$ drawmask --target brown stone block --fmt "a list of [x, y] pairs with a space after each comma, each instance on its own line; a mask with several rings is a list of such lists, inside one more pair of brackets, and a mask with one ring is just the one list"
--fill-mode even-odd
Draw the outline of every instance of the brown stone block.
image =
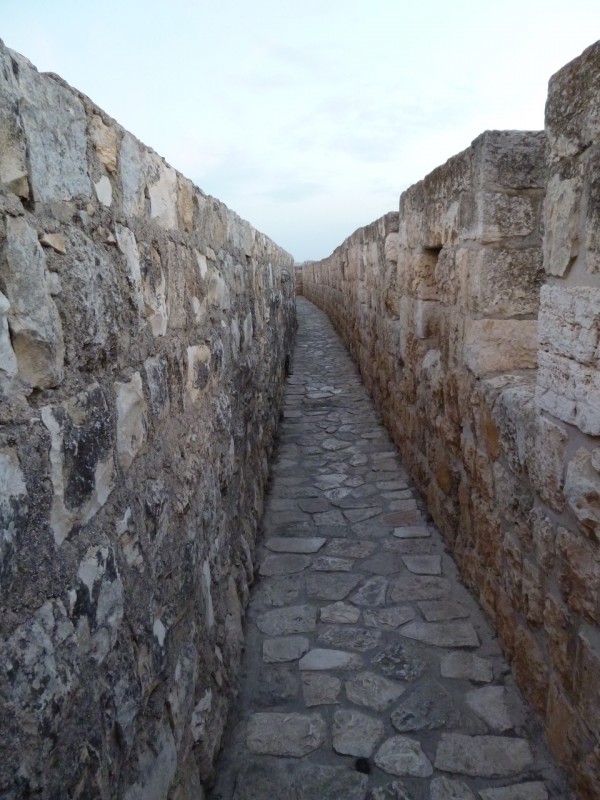
[[572, 766], [579, 748], [578, 719], [575, 711], [561, 690], [561, 686], [553, 681], [548, 689], [548, 700], [545, 713], [546, 730], [550, 749], [560, 765], [567, 768]]
[[524, 319], [471, 319], [466, 321], [463, 354], [464, 365], [475, 375], [479, 377], [489, 372], [506, 371], [517, 369], [534, 369], [537, 364], [537, 321]]
[[537, 314], [539, 303], [539, 292], [543, 277], [541, 249], [537, 247], [522, 249], [490, 247], [477, 251], [470, 260], [468, 274], [462, 274], [463, 297], [464, 307], [473, 312], [489, 317], [511, 317]]
[[583, 756], [576, 766], [575, 779], [575, 786], [578, 800], [598, 800], [599, 795], [600, 757], [600, 744], [593, 751]]
[[523, 561], [522, 551], [517, 541], [508, 534], [504, 538], [502, 546], [503, 559], [502, 566], [502, 581], [504, 589], [509, 597], [514, 608], [522, 609]]
[[537, 564], [529, 560], [524, 560], [522, 566], [522, 607], [527, 620], [531, 623], [537, 626], [541, 625], [543, 621], [544, 607], [544, 583], [543, 574], [540, 570]]
[[538, 507], [531, 510], [529, 515], [530, 549], [535, 549], [536, 559], [547, 575], [551, 572], [555, 558], [556, 527], [547, 516], [543, 508]]
[[560, 558], [559, 571], [559, 583], [564, 598], [570, 607], [591, 621], [596, 623], [600, 622], [600, 564], [597, 547], [593, 545], [580, 534], [560, 527], [557, 536], [557, 551]]
[[537, 711], [542, 714], [545, 712], [548, 692], [549, 680], [548, 659], [533, 635], [523, 627], [518, 627], [515, 634], [514, 643], [513, 661], [516, 679], [522, 691]]
[[496, 622], [498, 633], [504, 650], [510, 659], [513, 655], [515, 647], [515, 634], [517, 623], [516, 613], [509, 597], [502, 588], [499, 588], [496, 595]]
[[573, 620], [571, 614], [560, 598], [549, 595], [545, 599], [543, 613], [543, 623], [547, 636], [548, 648], [553, 666], [560, 676], [563, 685], [567, 693], [571, 696], [573, 679], [573, 666], [576, 645], [572, 630]]
[[479, 223], [477, 230], [479, 240], [486, 243], [493, 242], [500, 242], [504, 239], [516, 237], [526, 237], [540, 230], [538, 221], [541, 199], [538, 194], [524, 194], [484, 191], [479, 191], [477, 195], [477, 203], [479, 215]]
[[600, 741], [600, 630], [584, 624], [578, 635], [573, 684], [574, 693], [577, 708], [583, 720], [596, 739]]

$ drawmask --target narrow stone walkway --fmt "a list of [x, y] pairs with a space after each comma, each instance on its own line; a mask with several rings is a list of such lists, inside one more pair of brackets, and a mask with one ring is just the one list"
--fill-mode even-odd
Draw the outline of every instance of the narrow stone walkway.
[[515, 686], [494, 635], [473, 598], [462, 585], [455, 566], [416, 493], [344, 347], [325, 316], [304, 298], [298, 298], [299, 329], [293, 374], [289, 378], [280, 440], [263, 522], [263, 539], [258, 549], [258, 570], [247, 617], [247, 640], [239, 696], [219, 762], [212, 800], [568, 800], [561, 779], [551, 762], [532, 717]]

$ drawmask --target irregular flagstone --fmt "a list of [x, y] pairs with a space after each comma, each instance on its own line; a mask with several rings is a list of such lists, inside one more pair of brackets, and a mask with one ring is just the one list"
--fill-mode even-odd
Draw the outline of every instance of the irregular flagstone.
[[395, 528], [404, 527], [420, 526], [423, 522], [423, 519], [418, 509], [410, 509], [412, 510], [401, 511], [397, 511], [387, 515], [383, 519], [384, 523]]
[[260, 631], [269, 636], [279, 636], [287, 634], [310, 632], [316, 629], [316, 609], [308, 605], [296, 605], [265, 612], [256, 619], [256, 624]]
[[304, 578], [303, 575], [294, 574], [284, 578], [278, 577], [273, 577], [261, 582], [255, 594], [255, 601], [258, 605], [262, 604], [267, 606], [276, 607], [281, 607], [289, 604], [298, 598]]
[[392, 642], [384, 648], [373, 657], [373, 664], [377, 668], [387, 677], [399, 680], [412, 681], [419, 677], [425, 669], [426, 665], [422, 658], [411, 650], [412, 649], [400, 642]]
[[347, 448], [349, 446], [349, 442], [343, 441], [333, 438], [328, 438], [323, 441], [321, 447], [327, 451], [335, 451]]
[[341, 511], [336, 509], [335, 509], [321, 513], [317, 513], [312, 515], [316, 525], [337, 525], [342, 526], [346, 524], [346, 521]]
[[318, 639], [325, 644], [340, 648], [346, 648], [363, 652], [373, 649], [378, 645], [382, 634], [377, 630], [370, 628], [358, 628], [345, 625], [341, 626], [329, 625], [331, 626], [323, 626], [319, 632]]
[[358, 711], [347, 709], [340, 709], [334, 713], [332, 732], [332, 742], [334, 750], [338, 753], [360, 757], [370, 757], [376, 745], [383, 736], [384, 732], [384, 726], [383, 721]]
[[357, 605], [362, 606], [381, 606], [385, 604], [386, 594], [388, 586], [388, 582], [385, 578], [377, 576], [366, 580], [364, 582], [351, 597], [351, 601]]
[[489, 686], [473, 690], [468, 692], [466, 696], [467, 705], [491, 728], [495, 731], [503, 732], [511, 729], [513, 725], [506, 700], [506, 689], [502, 686]]
[[260, 712], [252, 715], [249, 719], [246, 736], [246, 745], [252, 753], [299, 757], [306, 755], [319, 747], [324, 743], [326, 732], [326, 723], [319, 714], [282, 713], [272, 712]]
[[378, 507], [376, 501], [380, 498], [372, 497], [358, 497], [351, 496], [332, 501], [332, 503], [342, 509], [347, 510], [373, 509]]
[[433, 599], [440, 599], [445, 598], [451, 593], [451, 584], [444, 578], [424, 576], [422, 577], [411, 576], [409, 577], [395, 579], [390, 588], [390, 598], [391, 602], [415, 601]]
[[328, 543], [324, 551], [327, 555], [338, 556], [355, 559], [361, 559], [370, 556], [375, 550], [377, 546], [376, 543], [369, 541], [361, 541], [342, 539], [331, 539]]
[[375, 788], [372, 790], [369, 796], [369, 800], [416, 800], [415, 797], [404, 784], [399, 781], [394, 781], [383, 786]]
[[416, 740], [401, 736], [394, 736], [387, 740], [379, 749], [374, 758], [376, 765], [385, 772], [399, 776], [405, 776], [428, 777], [432, 775], [433, 771], [431, 763]]
[[405, 526], [401, 527], [396, 527], [393, 532], [394, 537], [401, 539], [422, 538], [430, 538], [431, 534], [427, 528], [423, 526]]
[[377, 489], [383, 491], [392, 491], [401, 490], [407, 488], [408, 484], [406, 479], [391, 478], [393, 479], [381, 480], [377, 480], [376, 485]]
[[537, 781], [532, 782], [522, 783], [509, 786], [479, 790], [480, 800], [548, 800], [548, 791], [544, 783]]
[[523, 739], [494, 736], [469, 736], [461, 734], [442, 734], [435, 758], [435, 767], [443, 771], [483, 777], [506, 777], [520, 773], [533, 763], [533, 756], [528, 742]]
[[402, 627], [399, 632], [404, 636], [441, 647], [474, 647], [479, 645], [479, 640], [476, 632], [471, 623], [466, 621], [450, 622], [423, 622], [415, 620]]
[[371, 708], [376, 711], [384, 711], [405, 692], [405, 688], [399, 683], [372, 672], [361, 672], [345, 683], [346, 696], [353, 703]]
[[297, 666], [289, 663], [282, 663], [271, 665], [263, 664], [261, 668], [260, 679], [258, 686], [257, 702], [261, 707], [271, 708], [279, 702], [296, 699], [299, 693], [299, 684]]
[[264, 542], [265, 547], [274, 552], [285, 553], [310, 554], [318, 552], [328, 540], [323, 537], [271, 537]]
[[361, 522], [381, 514], [383, 510], [381, 506], [375, 506], [375, 507], [360, 509], [349, 509], [344, 511], [343, 513], [346, 519], [351, 523]]
[[321, 573], [315, 572], [306, 575], [306, 590], [309, 597], [316, 597], [328, 600], [340, 600], [345, 598], [360, 582], [363, 576], [349, 573]]
[[415, 499], [409, 497], [408, 498], [393, 500], [389, 502], [389, 506], [390, 511], [397, 511], [401, 512], [415, 510], [417, 509], [417, 503]]
[[413, 491], [407, 488], [397, 490], [393, 491], [383, 491], [382, 497], [388, 500], [398, 500], [413, 499]]
[[327, 499], [320, 498], [315, 499], [303, 499], [298, 501], [298, 505], [304, 512], [311, 513], [324, 512], [330, 510], [331, 506]]
[[259, 571], [260, 575], [267, 577], [272, 576], [278, 576], [298, 573], [308, 568], [312, 562], [308, 556], [295, 554], [285, 554], [283, 555], [268, 555], [261, 564]]
[[320, 620], [324, 622], [348, 624], [352, 624], [357, 622], [360, 616], [360, 610], [353, 606], [342, 602], [336, 602], [336, 603], [320, 608]]
[[265, 640], [263, 644], [263, 660], [268, 663], [284, 662], [297, 660], [309, 650], [310, 645], [309, 641], [306, 637], [290, 636]]
[[433, 601], [422, 601], [417, 604], [419, 608], [426, 620], [431, 622], [469, 617], [470, 613], [461, 603], [449, 600], [441, 601], [431, 600]]
[[409, 571], [416, 574], [429, 575], [441, 575], [442, 571], [441, 562], [441, 556], [437, 555], [406, 555], [401, 558]]
[[317, 648], [309, 651], [300, 661], [299, 666], [300, 670], [316, 670], [339, 669], [356, 669], [362, 666], [362, 658], [357, 654], [338, 650]]
[[363, 477], [359, 475], [355, 475], [350, 477], [346, 480], [346, 485], [355, 489], [364, 485], [365, 481]]
[[344, 486], [342, 487], [337, 487], [324, 491], [325, 497], [333, 503], [346, 497], [351, 494], [352, 488], [348, 486]]
[[476, 800], [474, 793], [471, 790], [463, 781], [454, 780], [444, 777], [437, 777], [432, 780], [430, 791], [430, 800]]
[[379, 575], [389, 576], [395, 573], [404, 572], [404, 563], [401, 554], [386, 552], [381, 552], [372, 556], [361, 564], [361, 568], [367, 571], [375, 573]]
[[459, 652], [455, 652], [446, 655], [442, 659], [440, 667], [441, 675], [448, 678], [468, 679], [476, 682], [487, 683], [491, 682], [493, 678], [493, 663], [471, 653]]
[[339, 694], [341, 689], [341, 679], [323, 672], [310, 673], [305, 671], [301, 677], [303, 694], [305, 705], [308, 707], [319, 705], [337, 703]]
[[414, 610], [408, 606], [394, 606], [375, 610], [365, 610], [363, 616], [365, 625], [386, 629], [394, 629], [415, 618], [416, 614]]
[[333, 473], [331, 474], [323, 475], [314, 481], [314, 485], [321, 490], [325, 490], [341, 486], [344, 483], [348, 476], [342, 473]]
[[316, 571], [329, 571], [348, 572], [352, 570], [355, 561], [342, 558], [325, 556], [322, 556], [314, 560], [312, 568]]
[[461, 719], [450, 694], [443, 687], [434, 682], [425, 682], [417, 686], [410, 696], [403, 700], [391, 715], [391, 723], [398, 731], [403, 732], [427, 729], [435, 729], [443, 726], [456, 727]]
[[368, 780], [367, 776], [344, 767], [318, 766], [314, 764], [302, 764], [296, 772], [292, 786], [292, 792], [287, 795], [276, 795], [272, 793], [265, 800], [277, 800], [285, 798], [296, 800], [364, 800]]

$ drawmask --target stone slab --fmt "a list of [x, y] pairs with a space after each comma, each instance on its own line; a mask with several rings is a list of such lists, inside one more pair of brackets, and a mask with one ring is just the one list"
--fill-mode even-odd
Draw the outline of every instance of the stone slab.
[[309, 597], [314, 597], [329, 600], [343, 600], [358, 584], [362, 579], [361, 575], [342, 573], [311, 573], [306, 575], [306, 590]]
[[363, 614], [364, 624], [383, 629], [395, 629], [409, 621], [415, 618], [416, 614], [414, 610], [408, 606], [392, 606], [375, 610], [365, 610]]
[[520, 773], [533, 763], [533, 756], [528, 742], [523, 739], [494, 736], [468, 736], [461, 734], [442, 734], [435, 758], [435, 767], [440, 770], [473, 776], [488, 777], [507, 777]]
[[378, 646], [381, 636], [380, 631], [370, 628], [354, 627], [347, 625], [338, 626], [334, 625], [321, 626], [318, 635], [319, 641], [327, 645], [337, 648], [355, 650], [363, 652], [373, 649]]
[[423, 622], [414, 620], [410, 622], [401, 628], [400, 632], [403, 636], [440, 647], [475, 647], [479, 645], [479, 640], [476, 632], [471, 623], [465, 621], [451, 622]]
[[441, 675], [448, 678], [466, 679], [482, 683], [488, 683], [492, 681], [493, 677], [493, 663], [472, 653], [460, 652], [454, 652], [446, 655], [442, 658], [440, 667]]
[[324, 672], [314, 672], [316, 673], [304, 672], [301, 677], [304, 701], [306, 706], [309, 707], [320, 705], [337, 703], [342, 684], [339, 678]]
[[399, 683], [372, 672], [361, 672], [345, 683], [346, 696], [351, 702], [380, 712], [385, 710], [404, 693], [405, 688]]
[[265, 547], [274, 552], [283, 553], [310, 554], [318, 552], [326, 543], [328, 539], [321, 537], [271, 537], [264, 542]]
[[262, 614], [256, 619], [256, 625], [262, 633], [274, 637], [289, 634], [310, 632], [316, 630], [316, 609], [308, 605], [296, 605], [276, 609]]
[[437, 555], [404, 555], [402, 559], [406, 567], [411, 573], [423, 575], [442, 575], [441, 556]]
[[306, 555], [294, 554], [286, 554], [282, 555], [267, 555], [261, 564], [259, 571], [260, 575], [267, 577], [287, 575], [301, 572], [309, 567], [312, 563], [310, 558]]
[[431, 600], [433, 601], [422, 601], [417, 604], [419, 608], [426, 620], [432, 622], [463, 618], [468, 618], [470, 614], [468, 610], [459, 602], [447, 600], [443, 601]]
[[539, 781], [516, 784], [509, 786], [479, 790], [480, 800], [548, 800], [548, 791], [544, 783]]
[[334, 713], [332, 731], [332, 744], [335, 751], [341, 754], [350, 755], [358, 757], [370, 757], [375, 747], [384, 734], [384, 725], [382, 720], [355, 710], [347, 709], [339, 709]]
[[450, 583], [446, 579], [432, 576], [412, 576], [404, 578], [399, 578], [394, 580], [390, 588], [390, 602], [396, 602], [441, 599], [448, 597], [451, 591]]
[[433, 772], [431, 763], [416, 740], [401, 736], [394, 736], [387, 740], [379, 749], [374, 758], [376, 765], [386, 773], [400, 776], [430, 777]]
[[502, 686], [488, 686], [469, 691], [466, 695], [466, 704], [494, 731], [503, 732], [509, 730], [514, 726], [509, 711], [506, 698], [506, 689]]
[[267, 663], [275, 663], [293, 661], [299, 659], [309, 650], [310, 645], [309, 641], [306, 637], [290, 636], [273, 639], [268, 639], [263, 642], [263, 660]]
[[348, 624], [352, 624], [357, 622], [360, 616], [361, 611], [352, 605], [338, 601], [338, 602], [325, 606], [320, 609], [320, 620], [323, 622]]
[[330, 649], [315, 648], [311, 650], [300, 660], [299, 665], [300, 670], [315, 670], [342, 669], [353, 669], [360, 668], [363, 662], [361, 657], [355, 653], [351, 653], [343, 651]]
[[251, 753], [299, 757], [304, 756], [321, 746], [325, 742], [326, 724], [322, 717], [317, 714], [283, 713], [272, 712], [260, 712], [252, 715], [249, 719], [246, 736], [246, 744]]

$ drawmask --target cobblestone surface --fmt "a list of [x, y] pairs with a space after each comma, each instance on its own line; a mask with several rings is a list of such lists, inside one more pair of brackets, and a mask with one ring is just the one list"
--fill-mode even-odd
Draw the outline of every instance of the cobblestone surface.
[[533, 716], [520, 697], [494, 635], [473, 598], [461, 584], [454, 564], [417, 495], [346, 351], [326, 317], [303, 298], [298, 298], [299, 331], [293, 373], [288, 380], [284, 418], [263, 523], [263, 540], [258, 550], [260, 564], [247, 615], [245, 656], [239, 698], [217, 768], [217, 781], [210, 795], [213, 800], [386, 800], [490, 800], [567, 800], [571, 797], [545, 748]]

